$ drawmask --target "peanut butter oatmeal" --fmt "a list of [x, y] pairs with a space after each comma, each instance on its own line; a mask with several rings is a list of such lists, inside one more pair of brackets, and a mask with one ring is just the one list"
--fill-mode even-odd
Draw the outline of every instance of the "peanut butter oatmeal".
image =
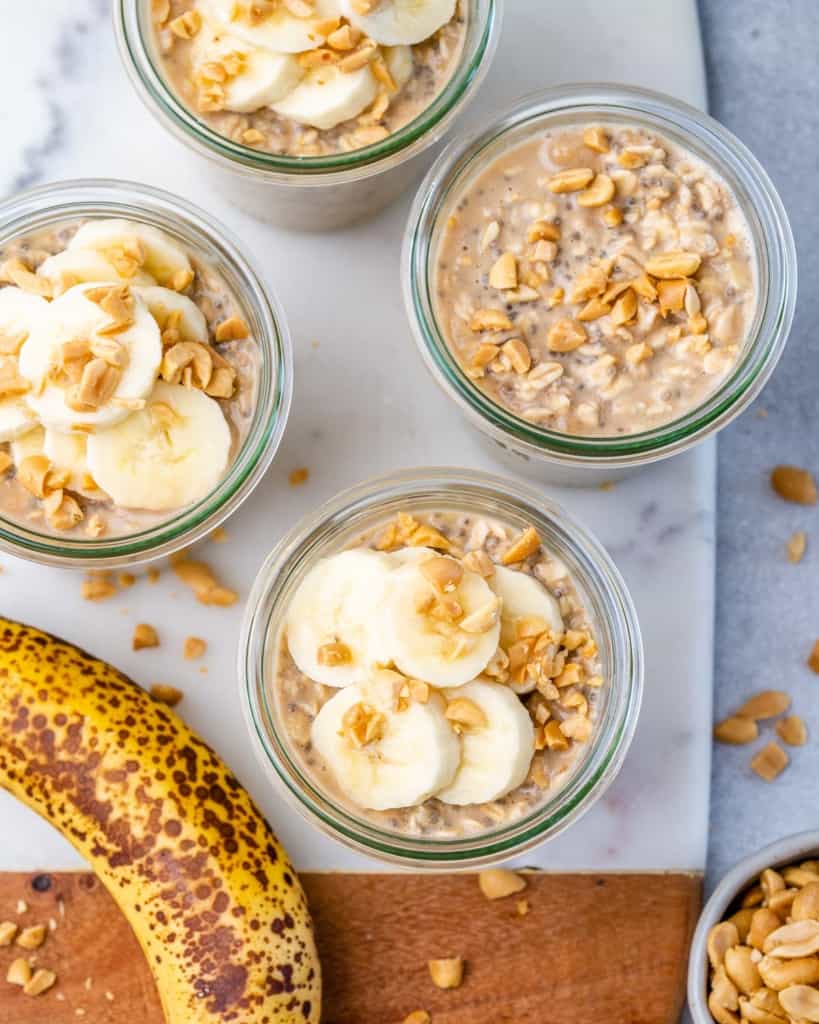
[[307, 157], [347, 152], [377, 143], [410, 123], [429, 107], [451, 79], [462, 53], [467, 28], [468, 0], [261, 0], [154, 0], [151, 9], [157, 47], [165, 74], [181, 101], [212, 129], [231, 140], [269, 153]]
[[663, 426], [703, 403], [729, 374], [739, 358], [757, 311], [757, 269], [749, 225], [731, 189], [710, 167], [677, 143], [641, 127], [591, 123], [542, 131], [538, 138], [505, 152], [471, 182], [454, 207], [437, 252], [434, 279], [436, 315], [448, 345], [476, 386], [509, 411], [548, 429], [579, 436], [629, 435]]
[[443, 511], [416, 518], [405, 513], [366, 532], [354, 546], [315, 563], [293, 593], [278, 642], [274, 693], [295, 755], [317, 786], [380, 827], [406, 835], [442, 839], [469, 836], [519, 820], [556, 793], [571, 776], [594, 731], [603, 680], [594, 629], [566, 567], [543, 548], [534, 529], [518, 531], [496, 520], [464, 513]]
[[247, 434], [256, 403], [258, 352], [240, 308], [220, 274], [158, 228], [129, 219], [72, 221], [13, 241], [0, 257], [0, 515], [42, 532], [93, 538], [125, 534], [149, 527], [204, 498], [227, 472]]

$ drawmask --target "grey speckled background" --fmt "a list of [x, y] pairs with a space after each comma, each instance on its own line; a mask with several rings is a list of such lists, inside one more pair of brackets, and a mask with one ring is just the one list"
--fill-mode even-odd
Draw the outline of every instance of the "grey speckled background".
[[[758, 746], [734, 748], [718, 745], [714, 751], [708, 884], [710, 889], [734, 861], [784, 834], [819, 826], [819, 680], [804, 663], [819, 630], [819, 510], [782, 503], [768, 488], [768, 472], [777, 462], [791, 462], [819, 472], [819, 336], [815, 303], [819, 303], [819, 8], [816, 0], [700, 0], [712, 112], [757, 154], [779, 189], [794, 227], [800, 262], [800, 295], [794, 329], [775, 375], [753, 408], [720, 435], [719, 471], [715, 714], [729, 714], [749, 693], [762, 688], [781, 688], [792, 694], [794, 710], [807, 720], [810, 736], [807, 747], [791, 749], [791, 766], [771, 785], [751, 774], [747, 761]], [[782, 549], [788, 537], [798, 528], [808, 532], [808, 552], [800, 565], [789, 565]]]

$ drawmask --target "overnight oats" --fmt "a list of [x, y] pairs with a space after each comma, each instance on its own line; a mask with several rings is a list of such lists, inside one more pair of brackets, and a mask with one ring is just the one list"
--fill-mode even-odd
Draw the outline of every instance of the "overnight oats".
[[742, 145], [712, 119], [667, 97], [624, 87], [564, 87], [523, 102], [495, 125], [443, 155], [421, 188], [410, 218], [404, 257], [407, 308], [425, 359], [441, 383], [496, 444], [562, 482], [593, 482], [589, 471], [623, 470], [682, 450], [730, 420], [759, 392], [782, 351], [792, 319], [795, 300], [795, 249], [784, 210], [764, 171]]
[[275, 154], [310, 157], [347, 152], [380, 142], [418, 117], [444, 89], [461, 57], [468, 20], [468, 0], [262, 0], [258, 3], [223, 0], [161, 0], [151, 8], [165, 71], [179, 97], [214, 131], [234, 141]]
[[436, 306], [447, 338], [470, 380], [514, 414], [553, 430], [576, 435], [621, 435], [642, 432], [682, 416], [713, 392], [736, 364], [758, 304], [755, 259], [748, 223], [728, 185], [700, 160], [664, 136], [639, 127], [589, 123], [546, 131], [500, 157], [477, 178], [456, 206], [440, 245], [436, 273]]
[[0, 457], [5, 471], [0, 488], [0, 508], [5, 516], [37, 523], [59, 534], [81, 532], [90, 537], [132, 532], [198, 502], [218, 484], [243, 441], [254, 410], [258, 352], [237, 303], [215, 271], [199, 263], [167, 234], [149, 225], [118, 218], [86, 221], [17, 240], [0, 255], [0, 332], [3, 395], [0, 401]]
[[263, 689], [282, 744], [295, 770], [321, 797], [363, 826], [399, 843], [482, 844], [487, 835], [520, 830], [558, 800], [590, 760], [619, 688], [607, 648], [609, 635], [583, 585], [535, 524], [455, 502], [421, 508], [397, 504], [394, 512], [372, 517], [363, 530], [349, 524], [342, 542], [330, 545], [300, 573], [267, 633]]
[[126, 182], [63, 182], [23, 193], [0, 207], [0, 543], [15, 553], [56, 564], [108, 567], [169, 553], [209, 532], [250, 493], [274, 454], [286, 422], [291, 385], [289, 340], [281, 313], [233, 242], [194, 207], [156, 190]]
[[325, 231], [370, 217], [414, 186], [431, 158], [432, 150], [473, 97], [488, 70], [498, 42], [503, 0], [128, 0], [114, 0], [115, 26], [124, 67], [150, 112], [199, 159], [194, 173], [211, 179], [221, 195], [258, 218], [296, 230]]

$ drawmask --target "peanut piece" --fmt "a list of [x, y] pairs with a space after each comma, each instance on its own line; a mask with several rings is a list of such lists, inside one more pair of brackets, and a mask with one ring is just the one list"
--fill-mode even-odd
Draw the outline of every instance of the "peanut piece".
[[759, 730], [755, 720], [738, 716], [731, 716], [718, 724], [714, 729], [714, 738], [719, 742], [735, 745], [742, 745], [752, 742], [758, 738]]
[[480, 872], [478, 881], [481, 892], [489, 900], [501, 899], [525, 890], [527, 884], [526, 879], [513, 871], [502, 869], [491, 869]]
[[428, 961], [428, 967], [432, 981], [439, 989], [451, 989], [459, 987], [463, 979], [464, 963], [461, 957], [456, 958], [434, 959]]
[[173, 707], [180, 703], [184, 696], [183, 692], [174, 687], [163, 684], [155, 684], [150, 687], [150, 695], [160, 702], [170, 707]]
[[767, 690], [759, 693], [748, 699], [736, 713], [736, 715], [757, 720], [769, 719], [782, 713], [789, 708], [791, 701], [790, 696], [783, 691]]
[[144, 623], [140, 623], [135, 626], [132, 639], [132, 649], [135, 651], [147, 648], [159, 647], [159, 638], [157, 632], [153, 626]]
[[777, 778], [789, 763], [789, 757], [781, 747], [774, 742], [770, 742], [753, 757], [750, 763], [752, 770], [763, 780], [770, 782]]
[[784, 718], [777, 722], [776, 727], [776, 732], [780, 739], [787, 744], [791, 746], [801, 746], [805, 744], [807, 740], [807, 729], [805, 724], [801, 717], [796, 715], [792, 715]]
[[815, 482], [811, 473], [804, 469], [789, 465], [778, 465], [771, 473], [771, 484], [775, 492], [786, 501], [807, 505], [815, 505], [817, 501], [817, 491]]

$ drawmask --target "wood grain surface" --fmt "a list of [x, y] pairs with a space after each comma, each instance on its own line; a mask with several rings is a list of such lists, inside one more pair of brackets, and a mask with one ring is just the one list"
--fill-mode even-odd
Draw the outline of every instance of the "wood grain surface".
[[[667, 1024], [677, 1021], [682, 1004], [688, 945], [700, 903], [700, 877], [686, 874], [529, 874], [526, 892], [494, 903], [481, 896], [475, 875], [329, 874], [302, 875], [315, 918], [325, 981], [323, 1024], [400, 1024], [412, 1010], [426, 1009], [435, 1024]], [[0, 920], [57, 924], [36, 956], [37, 964], [57, 972], [58, 984], [42, 997], [28, 997], [4, 980], [9, 963], [19, 955], [34, 956], [15, 946], [0, 949], [0, 1024], [164, 1024], [162, 1009], [140, 948], [114, 903], [92, 875], [83, 873], [27, 874], [0, 874]], [[460, 955], [467, 961], [464, 982], [458, 990], [440, 991], [430, 981], [426, 960]], [[525, 897], [529, 912], [520, 917], [515, 904]], [[29, 909], [17, 911], [21, 899]]]

